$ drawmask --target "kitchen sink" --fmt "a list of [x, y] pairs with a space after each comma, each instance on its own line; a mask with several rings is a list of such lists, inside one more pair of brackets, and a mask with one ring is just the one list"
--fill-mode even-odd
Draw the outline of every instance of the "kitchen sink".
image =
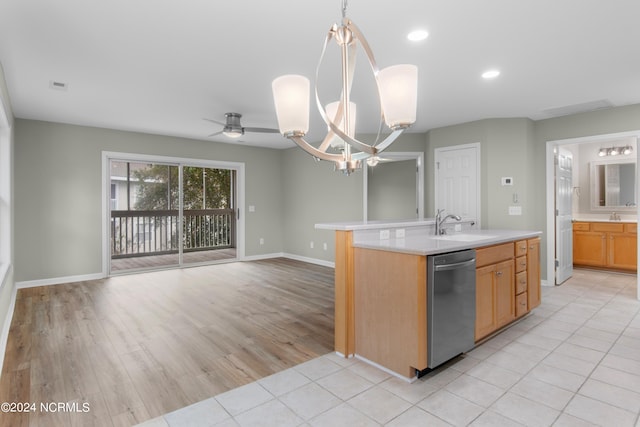
[[447, 235], [434, 236], [431, 238], [438, 240], [458, 241], [467, 242], [471, 242], [496, 238], [497, 236], [492, 235], [464, 234], [451, 234]]

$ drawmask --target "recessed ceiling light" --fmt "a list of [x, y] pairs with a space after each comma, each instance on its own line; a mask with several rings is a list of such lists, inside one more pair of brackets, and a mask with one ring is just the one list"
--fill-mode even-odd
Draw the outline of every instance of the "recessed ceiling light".
[[410, 32], [407, 36], [408, 39], [415, 42], [424, 40], [428, 37], [429, 33], [425, 30], [417, 30]]
[[488, 70], [482, 74], [482, 77], [486, 79], [492, 79], [497, 77], [500, 75], [500, 71], [496, 70]]

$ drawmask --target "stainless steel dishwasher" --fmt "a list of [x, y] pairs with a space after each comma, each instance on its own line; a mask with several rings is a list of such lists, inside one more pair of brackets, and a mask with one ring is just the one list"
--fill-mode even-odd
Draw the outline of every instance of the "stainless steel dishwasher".
[[475, 341], [475, 309], [476, 305], [475, 290], [475, 250], [472, 249], [427, 257], [427, 296], [428, 368], [432, 369], [454, 357], [473, 348]]

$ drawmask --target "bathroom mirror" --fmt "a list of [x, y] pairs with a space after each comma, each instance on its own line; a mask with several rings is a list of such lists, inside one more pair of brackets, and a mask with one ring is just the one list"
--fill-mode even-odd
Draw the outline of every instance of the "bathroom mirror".
[[363, 194], [363, 214], [365, 221], [413, 219], [422, 218], [424, 207], [424, 189], [423, 152], [384, 152], [378, 164], [372, 167], [365, 164], [363, 168], [364, 183]]
[[637, 210], [636, 165], [635, 160], [629, 159], [614, 159], [616, 160], [596, 161], [592, 161], [590, 174], [591, 188], [591, 207], [595, 210]]

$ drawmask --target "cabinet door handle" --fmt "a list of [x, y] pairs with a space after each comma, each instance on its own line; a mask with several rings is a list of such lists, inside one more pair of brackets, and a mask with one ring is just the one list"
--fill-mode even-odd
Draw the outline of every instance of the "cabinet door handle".
[[500, 277], [500, 275], [501, 277], [503, 273], [502, 272], [502, 271], [497, 271], [496, 274], [496, 276]]
[[533, 244], [532, 246], [529, 246], [530, 251], [531, 250], [535, 249], [534, 248]]

